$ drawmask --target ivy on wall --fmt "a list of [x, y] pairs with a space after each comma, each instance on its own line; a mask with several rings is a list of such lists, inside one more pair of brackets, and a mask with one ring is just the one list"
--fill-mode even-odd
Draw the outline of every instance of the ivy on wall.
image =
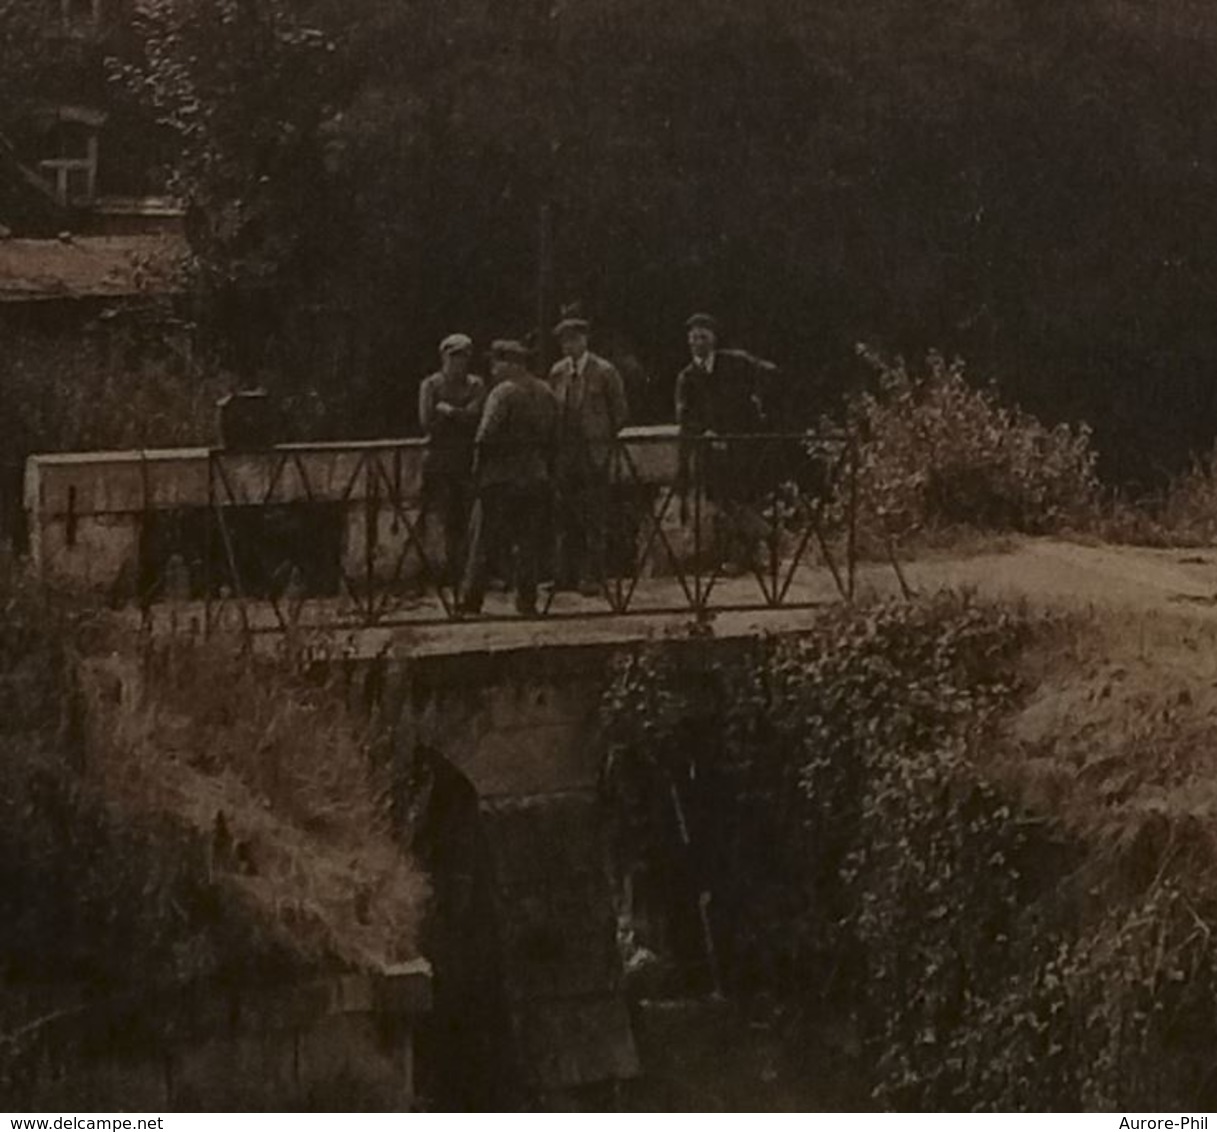
[[1204, 897], [1205, 874], [1167, 869], [1165, 856], [1135, 885], [1104, 871], [1097, 852], [1049, 814], [1030, 812], [1013, 784], [986, 773], [1001, 721], [1025, 693], [1017, 662], [1023, 647], [1055, 626], [1050, 621], [945, 595], [922, 604], [835, 610], [799, 639], [761, 640], [740, 648], [654, 649], [622, 659], [603, 700], [609, 749], [603, 781], [614, 817], [616, 862], [639, 912], [638, 887], [650, 885], [652, 909], [628, 935], [630, 947], [668, 964], [670, 989], [719, 990], [740, 999], [765, 998], [811, 1025], [829, 1015], [849, 1017], [858, 1030], [860, 1067], [878, 1104], [897, 1110], [1194, 1107], [1212, 1094], [1214, 1073], [1201, 1052], [1217, 1033], [1212, 990], [1212, 900]]

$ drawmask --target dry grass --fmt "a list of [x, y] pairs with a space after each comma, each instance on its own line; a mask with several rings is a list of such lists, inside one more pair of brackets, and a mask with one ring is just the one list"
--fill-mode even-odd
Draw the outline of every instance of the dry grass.
[[1008, 724], [1007, 740], [993, 749], [1000, 777], [1015, 785], [1032, 810], [1055, 818], [1097, 850], [1093, 865], [1109, 879], [1124, 877], [1138, 886], [1181, 869], [1217, 893], [1217, 642], [1217, 624], [1177, 615], [1098, 612], [1068, 616], [1022, 662], [1035, 693]]
[[[918, 560], [944, 557], [963, 558], [1015, 552], [1022, 544], [1024, 537], [1012, 532], [993, 531], [966, 525], [935, 526], [919, 530], [893, 546], [899, 560]], [[875, 561], [888, 561], [888, 549], [871, 546], [861, 548], [869, 559]]]
[[1104, 509], [1094, 526], [1094, 535], [1107, 542], [1156, 547], [1196, 547], [1217, 545], [1217, 446], [1203, 459], [1195, 460], [1189, 469], [1172, 480], [1161, 495], [1134, 503], [1117, 496]]
[[378, 756], [372, 723], [347, 700], [333, 670], [325, 680], [311, 680], [291, 666], [237, 652], [227, 645], [176, 639], [158, 643], [139, 660], [139, 650], [121, 650], [91, 667], [91, 702], [97, 723], [91, 768], [108, 798], [127, 811], [145, 816], [171, 815], [208, 840], [213, 877], [238, 889], [263, 921], [302, 956], [375, 970], [414, 957], [427, 884], [394, 838], [388, 810], [388, 771]]

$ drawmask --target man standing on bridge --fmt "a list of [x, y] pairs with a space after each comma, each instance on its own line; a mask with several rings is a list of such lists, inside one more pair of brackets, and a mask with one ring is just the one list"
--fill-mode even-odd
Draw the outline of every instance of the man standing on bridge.
[[553, 329], [565, 356], [553, 366], [548, 379], [561, 408], [557, 477], [561, 555], [558, 583], [564, 588], [578, 588], [586, 597], [602, 593], [606, 584], [611, 465], [615, 437], [626, 422], [628, 411], [623, 382], [619, 372], [609, 361], [589, 351], [590, 322], [580, 316], [567, 315]]
[[766, 440], [758, 438], [773, 428], [767, 412], [776, 366], [742, 350], [719, 350], [717, 321], [708, 314], [698, 313], [687, 319], [686, 328], [691, 361], [676, 377], [675, 413], [683, 441], [681, 463], [684, 486], [704, 491], [705, 498], [717, 507], [721, 521], [717, 539], [722, 570], [729, 574], [761, 569], [760, 546], [768, 528], [753, 506], [757, 493], [768, 486], [758, 480], [758, 468], [764, 461]]
[[486, 397], [485, 385], [481, 377], [469, 373], [473, 342], [467, 335], [458, 333], [447, 336], [440, 344], [441, 370], [422, 380], [419, 395], [419, 420], [428, 442], [423, 465], [422, 498], [424, 520], [429, 522], [432, 516], [438, 516], [443, 532], [445, 552], [445, 571], [448, 581], [455, 588], [459, 580], [463, 553], [463, 543], [470, 516], [472, 500], [472, 461], [474, 440]]
[[464, 613], [480, 613], [485, 594], [489, 561], [506, 561], [514, 550], [516, 610], [527, 617], [536, 614], [538, 570], [543, 553], [551, 500], [553, 459], [558, 427], [558, 404], [549, 386], [529, 371], [530, 351], [518, 341], [498, 340], [491, 347], [493, 384], [476, 437], [475, 468], [477, 495], [470, 527], [470, 549], [458, 608]]

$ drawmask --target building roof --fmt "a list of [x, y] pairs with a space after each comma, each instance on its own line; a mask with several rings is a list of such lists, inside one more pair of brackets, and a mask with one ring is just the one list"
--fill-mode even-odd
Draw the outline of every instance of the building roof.
[[120, 298], [144, 294], [168, 294], [183, 290], [181, 268], [189, 249], [184, 239], [172, 234], [124, 236], [85, 236], [46, 240], [24, 239], [0, 239], [0, 303], [79, 298]]

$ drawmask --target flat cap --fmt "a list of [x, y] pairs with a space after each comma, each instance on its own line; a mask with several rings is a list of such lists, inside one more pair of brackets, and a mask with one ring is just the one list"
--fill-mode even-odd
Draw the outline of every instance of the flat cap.
[[590, 330], [590, 320], [580, 316], [565, 316], [553, 328], [554, 335], [560, 337], [566, 334], [587, 334]]
[[497, 339], [491, 343], [490, 351], [492, 358], [502, 360], [526, 363], [530, 360], [531, 352], [521, 341], [509, 339]]
[[699, 312], [692, 315], [687, 319], [685, 324], [686, 330], [703, 329], [716, 333], [718, 332], [718, 324], [716, 319], [712, 315], [703, 312]]
[[473, 341], [468, 335], [461, 333], [453, 333], [444, 338], [440, 344], [439, 351], [441, 355], [470, 351], [473, 346]]

